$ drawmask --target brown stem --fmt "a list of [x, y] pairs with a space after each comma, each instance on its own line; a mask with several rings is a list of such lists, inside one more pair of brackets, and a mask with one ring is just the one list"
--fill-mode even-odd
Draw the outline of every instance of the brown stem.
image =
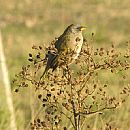
[[74, 121], [75, 125], [74, 129], [77, 130], [78, 130], [77, 120], [76, 116], [77, 118], [77, 116], [74, 103], [75, 102], [71, 101], [73, 111]]
[[82, 112], [78, 114], [89, 115], [99, 113], [103, 111], [104, 110], [114, 109], [118, 107], [116, 106], [112, 106], [114, 107], [105, 107], [95, 111], [90, 112], [86, 113], [88, 112]]

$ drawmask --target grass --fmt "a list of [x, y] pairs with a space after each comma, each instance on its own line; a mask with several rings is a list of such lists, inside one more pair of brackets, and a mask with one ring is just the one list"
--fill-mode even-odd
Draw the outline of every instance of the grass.
[[[60, 35], [63, 31], [65, 27], [72, 23], [80, 23], [87, 26], [88, 28], [86, 32], [84, 32], [84, 36], [88, 38], [89, 41], [91, 41], [91, 33], [93, 32], [95, 33], [94, 42], [92, 42], [94, 47], [110, 47], [112, 42], [121, 50], [119, 51], [124, 51], [127, 44], [126, 42], [130, 40], [130, 29], [129, 31], [130, 23], [130, 15], [129, 0], [118, 1], [106, 0], [90, 0], [92, 1], [82, 0], [82, 2], [79, 0], [76, 1], [72, 0], [67, 1], [65, 0], [59, 1], [61, 0], [47, 0], [41, 1], [43, 0], [36, 1], [32, 0], [25, 0], [21, 1], [17, 0], [6, 0], [1, 2], [0, 3], [0, 27], [2, 31], [3, 40], [6, 57], [11, 80], [12, 80], [16, 72], [18, 72], [21, 66], [27, 63], [27, 58], [28, 54], [31, 50], [32, 44], [45, 44], [47, 47], [49, 42]], [[13, 94], [15, 110], [16, 110], [17, 125], [19, 126], [19, 130], [23, 130], [27, 121], [29, 120], [30, 116], [30, 105], [27, 105], [26, 99], [31, 96], [28, 95], [25, 90], [22, 95]], [[113, 117], [115, 120], [117, 117], [118, 114], [117, 124], [122, 129], [128, 130], [130, 126], [128, 126], [129, 123], [130, 107], [129, 103], [127, 103], [119, 109], [119, 115], [116, 111], [113, 116], [113, 112], [109, 112], [105, 118], [109, 120]], [[0, 91], [0, 105], [2, 106], [0, 110], [0, 118], [1, 122], [0, 129], [6, 130], [8, 127], [6, 123], [9, 117], [6, 106], [6, 102], [3, 102], [5, 96], [4, 91]], [[103, 79], [109, 80], [113, 85], [112, 91], [116, 94], [120, 83], [117, 75], [115, 79], [115, 77], [111, 76], [109, 72], [106, 74], [100, 74]], [[3, 87], [1, 83], [0, 88], [3, 89]], [[98, 117], [98, 123], [100, 120]]]
[[[1, 97], [0, 102], [0, 106], [1, 104], [0, 111], [0, 123], [1, 121], [0, 125], [0, 129], [6, 130], [8, 128], [9, 122], [9, 117], [8, 119], [9, 115], [9, 114], [6, 102], [5, 101], [5, 94], [4, 96], [5, 92], [2, 88], [0, 94], [1, 94], [0, 99]], [[2, 84], [1, 85], [2, 87]]]

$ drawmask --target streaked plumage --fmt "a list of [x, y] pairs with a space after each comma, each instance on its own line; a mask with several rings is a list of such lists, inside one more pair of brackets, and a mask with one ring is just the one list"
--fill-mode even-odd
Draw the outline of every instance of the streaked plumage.
[[60, 59], [64, 53], [64, 55], [67, 55], [68, 50], [72, 50], [74, 52], [71, 58], [72, 58], [72, 60], [70, 64], [77, 58], [81, 50], [81, 49], [83, 42], [82, 30], [86, 29], [85, 28], [85, 27], [78, 25], [71, 24], [71, 25], [66, 28], [64, 32], [58, 39], [55, 43], [55, 48], [56, 48], [58, 52], [57, 55], [53, 54], [54, 53], [49, 53], [48, 56], [47, 64], [44, 71], [43, 75], [41, 76], [42, 78], [44, 74], [45, 74], [51, 67], [53, 72], [59, 65], [60, 67]]

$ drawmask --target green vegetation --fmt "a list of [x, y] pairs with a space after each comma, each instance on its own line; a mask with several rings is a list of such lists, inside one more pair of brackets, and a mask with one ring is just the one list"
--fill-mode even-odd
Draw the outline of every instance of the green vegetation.
[[[99, 48], [103, 47], [109, 49], [113, 43], [117, 49], [121, 52], [125, 51], [130, 41], [130, 15], [129, 0], [118, 1], [108, 0], [76, 0], [78, 1], [70, 0], [40, 0], [36, 1], [32, 0], [5, 0], [0, 3], [0, 26], [2, 33], [4, 47], [7, 60], [7, 63], [10, 75], [11, 81], [16, 73], [20, 70], [21, 66], [27, 64], [28, 54], [31, 50], [32, 45], [43, 45], [48, 46], [48, 44], [62, 33], [65, 27], [72, 23], [80, 23], [87, 26], [88, 28], [84, 35], [87, 39], [89, 44], [94, 48]], [[37, 95], [33, 94], [33, 88], [30, 89], [22, 89], [19, 94], [12, 91], [13, 95], [15, 109], [18, 129], [21, 130], [25, 129], [30, 120], [31, 115], [36, 112], [36, 109], [40, 106], [40, 102], [36, 102]], [[112, 125], [119, 128], [121, 130], [129, 130], [130, 126], [130, 110], [130, 106], [128, 101], [115, 111], [109, 111], [100, 116], [95, 119], [95, 116], [90, 117], [85, 121], [93, 125], [93, 120], [97, 120], [97, 124], [103, 124], [103, 125], [107, 122], [111, 122]], [[119, 91], [125, 82], [129, 83], [129, 80], [122, 82], [119, 78], [122, 73], [112, 75], [109, 71], [107, 73], [105, 72], [100, 73], [101, 83], [105, 82], [110, 84], [109, 92], [114, 95], [117, 95]], [[0, 84], [1, 91], [0, 92], [0, 123], [0, 130], [8, 129], [8, 124], [9, 116], [6, 105], [5, 99], [5, 95], [2, 84]], [[125, 74], [130, 77], [129, 71]], [[94, 38], [90, 35], [94, 32]]]

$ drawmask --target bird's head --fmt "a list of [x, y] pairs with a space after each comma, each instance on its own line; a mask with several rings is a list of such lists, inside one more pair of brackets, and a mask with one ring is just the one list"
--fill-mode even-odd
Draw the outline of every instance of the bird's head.
[[82, 26], [78, 24], [72, 24], [70, 25], [69, 25], [65, 31], [66, 32], [78, 33], [81, 32], [87, 28], [84, 26]]

